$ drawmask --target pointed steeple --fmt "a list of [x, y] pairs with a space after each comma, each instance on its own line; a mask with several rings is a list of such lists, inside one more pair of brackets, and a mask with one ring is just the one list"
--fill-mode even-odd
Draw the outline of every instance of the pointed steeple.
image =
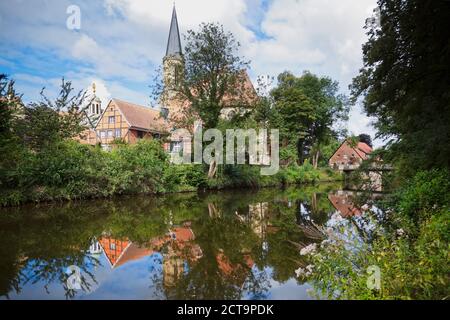
[[182, 55], [182, 52], [180, 36], [178, 24], [176, 11], [175, 4], [174, 4], [171, 22], [168, 40], [166, 53], [166, 57], [169, 56]]

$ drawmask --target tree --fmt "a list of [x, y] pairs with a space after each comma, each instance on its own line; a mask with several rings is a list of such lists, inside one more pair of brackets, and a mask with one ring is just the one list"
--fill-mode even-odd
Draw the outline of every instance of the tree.
[[62, 78], [61, 88], [58, 97], [52, 102], [44, 93], [44, 88], [41, 92], [42, 101], [36, 102], [31, 102], [24, 110], [24, 116], [18, 124], [18, 128], [19, 134], [24, 142], [33, 150], [38, 151], [54, 146], [59, 141], [76, 137], [81, 134], [82, 131], [86, 129], [83, 123], [85, 116], [85, 109], [88, 107], [83, 107], [85, 96], [85, 92], [81, 91], [73, 95], [73, 89], [70, 81], [66, 81]]
[[404, 164], [403, 168], [410, 168], [412, 173], [416, 170], [450, 166], [450, 51], [450, 2], [443, 0], [379, 0], [380, 24], [368, 27], [368, 41], [363, 45], [364, 66], [351, 85], [353, 102], [362, 96], [364, 108], [367, 114], [374, 117], [379, 136], [388, 140], [388, 158]]
[[186, 37], [185, 56], [185, 77], [181, 93], [190, 103], [192, 108], [201, 119], [206, 130], [217, 126], [222, 110], [229, 107], [244, 107], [249, 104], [246, 98], [245, 77], [244, 71], [250, 63], [237, 55], [240, 45], [235, 39], [232, 33], [225, 32], [222, 25], [211, 23], [207, 24], [201, 24], [198, 32], [189, 29]]
[[23, 151], [21, 143], [16, 134], [17, 128], [17, 123], [21, 118], [23, 107], [21, 96], [16, 93], [14, 87], [14, 81], [9, 81], [7, 75], [0, 74], [0, 154], [5, 155], [0, 158], [0, 189], [6, 186], [10, 183], [10, 179], [13, 174], [13, 170], [15, 169]]
[[[248, 68], [249, 63], [238, 55], [239, 45], [232, 33], [224, 31], [223, 26], [216, 23], [202, 23], [197, 31], [189, 30], [185, 38], [184, 60], [185, 64], [184, 78], [181, 84], [175, 88], [176, 96], [171, 103], [176, 103], [180, 110], [181, 116], [171, 117], [171, 121], [178, 127], [189, 128], [193, 127], [193, 122], [197, 119], [201, 120], [205, 130], [217, 127], [222, 111], [226, 108], [242, 109], [248, 107], [251, 102], [249, 90], [245, 85], [246, 75], [244, 70]], [[210, 164], [209, 177], [214, 177], [217, 165], [214, 161]], [[165, 89], [161, 88], [155, 92], [160, 96]]]
[[336, 126], [339, 122], [347, 119], [349, 110], [346, 97], [342, 95], [338, 94], [338, 83], [327, 77], [319, 77], [306, 71], [302, 76], [298, 77], [289, 72], [284, 72], [278, 76], [278, 86], [271, 92], [274, 102], [274, 123], [280, 130], [282, 141], [282, 145], [287, 146], [288, 145], [295, 146], [297, 153], [297, 158], [300, 165], [306, 157], [311, 156], [313, 164], [317, 168], [320, 155], [320, 151], [324, 144], [329, 144], [332, 139], [337, 137], [339, 133]]

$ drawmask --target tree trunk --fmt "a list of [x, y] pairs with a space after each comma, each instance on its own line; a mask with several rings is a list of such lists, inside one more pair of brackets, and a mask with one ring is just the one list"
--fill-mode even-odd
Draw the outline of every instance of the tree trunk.
[[317, 169], [318, 165], [319, 155], [320, 157], [320, 151], [317, 151], [315, 155], [313, 155], [313, 165], [314, 169]]
[[215, 160], [213, 160], [210, 164], [208, 174], [208, 179], [211, 179], [215, 177], [217, 170], [217, 165]]

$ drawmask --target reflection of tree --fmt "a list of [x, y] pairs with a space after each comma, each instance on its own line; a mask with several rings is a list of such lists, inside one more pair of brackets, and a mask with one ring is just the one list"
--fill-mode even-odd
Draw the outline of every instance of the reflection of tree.
[[241, 298], [244, 288], [248, 288], [254, 291], [254, 295], [262, 294], [265, 287], [260, 283], [255, 283], [262, 279], [253, 275], [249, 261], [252, 250], [257, 238], [247, 226], [235, 223], [235, 219], [232, 215], [217, 219], [202, 219], [193, 224], [193, 228], [196, 235], [195, 243], [202, 249], [202, 256], [189, 266], [189, 272], [185, 273], [171, 290], [170, 297], [177, 299], [183, 298], [194, 299], [237, 299]]
[[4, 296], [9, 297], [8, 293], [13, 290], [17, 292], [21, 291], [20, 283], [24, 277], [22, 270], [23, 266], [23, 261], [17, 257], [17, 253], [19, 250], [19, 243], [9, 238], [9, 233], [5, 232], [1, 232], [0, 237], [2, 240], [0, 247], [0, 296]]
[[81, 291], [89, 293], [92, 285], [90, 281], [97, 283], [93, 274], [90, 270], [91, 267], [100, 263], [95, 257], [85, 256], [83, 251], [78, 254], [60, 258], [53, 258], [49, 260], [40, 259], [30, 261], [26, 268], [28, 272], [25, 280], [22, 285], [26, 285], [29, 281], [34, 284], [38, 282], [44, 282], [44, 287], [48, 294], [49, 293], [48, 286], [52, 283], [57, 282], [61, 283], [65, 293], [66, 298], [74, 298], [77, 293], [77, 291], [68, 287], [67, 281], [71, 275], [67, 273], [68, 267], [73, 266], [79, 267], [81, 271], [80, 283]]
[[[148, 247], [152, 245], [152, 239], [164, 237], [173, 225], [182, 225], [186, 221], [192, 221], [191, 227], [196, 237], [190, 245], [178, 246], [172, 242], [165, 242], [164, 246], [155, 248], [154, 270], [150, 270], [152, 286], [159, 298], [224, 299], [238, 299], [245, 293], [254, 298], [264, 297], [269, 287], [268, 276], [282, 283], [295, 276], [295, 270], [298, 265], [298, 249], [290, 241], [297, 243], [309, 243], [311, 237], [299, 227], [297, 214], [301, 203], [312, 220], [318, 225], [322, 224], [329, 212], [330, 203], [322, 193], [314, 195], [316, 188], [291, 188], [284, 190], [265, 189], [258, 191], [231, 191], [203, 194], [182, 194], [155, 198], [147, 197], [122, 198], [118, 201], [95, 201], [35, 208], [32, 216], [11, 209], [11, 214], [4, 214], [0, 220], [0, 233], [2, 237], [0, 275], [1, 293], [5, 295], [12, 290], [19, 292], [24, 285], [41, 282], [48, 288], [53, 283], [61, 285], [70, 299], [77, 295], [66, 286], [66, 268], [72, 265], [78, 266], [85, 277], [82, 287], [87, 291], [91, 289], [90, 285], [96, 282], [91, 268], [97, 262], [94, 257], [87, 256], [85, 251], [90, 247], [92, 238], [100, 239], [106, 230], [110, 237], [129, 240], [139, 246]], [[271, 270], [273, 274], [267, 274], [265, 270]], [[300, 225], [307, 225], [304, 220]]]
[[[65, 272], [68, 266], [77, 265], [89, 277], [90, 259], [84, 259], [85, 251], [89, 246], [91, 237], [101, 233], [101, 222], [98, 218], [98, 210], [102, 210], [102, 205], [86, 208], [83, 215], [79, 215], [79, 207], [69, 204], [64, 206], [48, 206], [44, 210], [37, 208], [32, 215], [20, 213], [15, 209], [7, 210], [0, 223], [0, 228], [2, 235], [2, 250], [8, 251], [7, 255], [11, 261], [6, 263], [17, 267], [17, 273], [7, 272], [3, 266], [0, 272], [1, 281], [13, 283], [15, 292], [20, 292], [22, 287], [28, 283], [43, 282], [46, 291], [52, 282], [60, 283], [65, 290], [67, 297], [73, 296], [66, 286], [67, 276]], [[87, 284], [82, 287], [88, 288]]]

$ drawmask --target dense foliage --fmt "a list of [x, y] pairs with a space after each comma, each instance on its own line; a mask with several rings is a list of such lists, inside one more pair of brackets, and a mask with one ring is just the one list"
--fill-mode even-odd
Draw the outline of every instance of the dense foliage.
[[378, 4], [380, 9], [380, 26], [374, 25], [368, 31], [369, 39], [363, 48], [364, 60], [364, 67], [354, 81], [352, 87], [354, 101], [361, 96], [367, 114], [374, 117], [378, 133], [382, 138], [391, 138], [386, 157], [399, 163], [408, 174], [413, 175], [415, 170], [439, 167], [448, 168], [450, 164], [450, 132], [449, 128], [450, 118], [450, 42], [450, 2], [442, 0], [379, 0]]
[[[314, 272], [308, 277], [314, 284], [319, 295], [330, 298], [353, 299], [448, 299], [450, 281], [448, 261], [450, 226], [450, 211], [448, 194], [450, 175], [447, 171], [419, 172], [409, 185], [400, 190], [384, 204], [387, 213], [381, 215], [372, 210], [367, 210], [362, 216], [343, 219], [337, 216], [327, 222], [326, 239], [318, 245], [318, 250], [310, 253], [305, 257], [306, 263], [314, 266]], [[368, 286], [372, 276], [370, 267], [377, 267], [380, 271], [380, 288]]]
[[[384, 161], [388, 161], [400, 170], [389, 174], [395, 183], [384, 187], [393, 187], [394, 192], [383, 201], [375, 201], [363, 196], [356, 208], [364, 214], [346, 219], [334, 215], [328, 223], [328, 228], [323, 231], [323, 242], [303, 249], [305, 264], [299, 270], [299, 275], [311, 279], [321, 296], [344, 299], [448, 299], [450, 284], [448, 260], [450, 245], [450, 175], [449, 168], [450, 150], [449, 49], [449, 20], [450, 5], [449, 1], [379, 0], [381, 26], [375, 24], [368, 30], [369, 40], [363, 47], [364, 67], [353, 81], [353, 100], [362, 97], [367, 115], [374, 117], [379, 136], [391, 139], [382, 152]], [[380, 287], [370, 285], [375, 278], [379, 277]], [[358, 140], [367, 140], [365, 136], [359, 136]]]
[[278, 85], [270, 92], [274, 103], [269, 114], [270, 123], [273, 128], [279, 128], [283, 147], [287, 149], [295, 150], [295, 157], [300, 165], [306, 158], [310, 158], [313, 165], [317, 167], [319, 159], [324, 148], [334, 142], [343, 134], [337, 127], [348, 118], [349, 108], [346, 97], [338, 93], [338, 83], [327, 77], [319, 77], [307, 72], [298, 78], [288, 71], [278, 75]]
[[1, 166], [0, 205], [13, 205], [31, 201], [44, 201], [92, 198], [126, 194], [175, 192], [184, 191], [195, 191], [201, 189], [219, 189], [235, 187], [258, 187], [331, 180], [341, 178], [331, 172], [316, 170], [307, 164], [301, 167], [296, 165], [284, 169], [272, 177], [261, 177], [260, 168], [247, 165], [237, 166], [224, 166], [215, 179], [208, 179], [203, 165], [171, 165], [162, 145], [162, 140], [142, 140], [133, 146], [118, 142], [111, 152], [105, 152], [98, 146], [94, 147], [82, 144], [72, 139], [81, 133], [83, 128], [79, 110], [74, 106], [81, 103], [82, 94], [73, 95], [70, 82], [63, 81], [60, 94], [54, 102], [44, 97], [43, 101], [25, 106], [14, 92], [13, 83], [2, 78], [2, 88], [0, 100], [2, 107], [1, 149], [9, 157], [2, 157]]

